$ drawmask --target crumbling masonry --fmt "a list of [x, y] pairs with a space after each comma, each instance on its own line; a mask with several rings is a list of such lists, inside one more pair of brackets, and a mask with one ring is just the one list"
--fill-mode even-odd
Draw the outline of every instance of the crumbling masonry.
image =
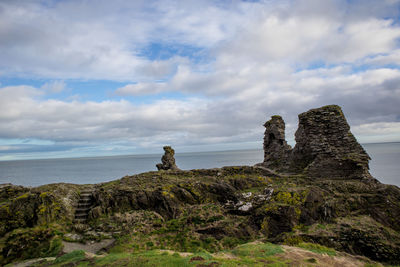
[[340, 107], [335, 105], [330, 105], [319, 108], [310, 110], [299, 115], [299, 123], [298, 128], [295, 134], [296, 145], [293, 149], [288, 145], [285, 139], [285, 124], [283, 120], [280, 116], [272, 116], [270, 120], [265, 123], [264, 148], [264, 161], [261, 165], [276, 171], [290, 173], [304, 173], [311, 177], [316, 178], [349, 179], [371, 179], [372, 177], [369, 172], [369, 156], [358, 142], [350, 131], [350, 128]]

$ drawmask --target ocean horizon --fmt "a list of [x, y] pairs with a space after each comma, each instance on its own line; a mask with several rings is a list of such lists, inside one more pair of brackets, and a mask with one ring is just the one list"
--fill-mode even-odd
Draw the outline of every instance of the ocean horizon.
[[[0, 161], [0, 184], [11, 183], [15, 185], [32, 186], [38, 186], [46, 184], [55, 183], [91, 184], [111, 181], [130, 175], [151, 171], [157, 171], [155, 165], [161, 161], [162, 153], [158, 154], [121, 155], [111, 156], [101, 156], [66, 158], [32, 159]], [[247, 149], [245, 150], [234, 150], [199, 152], [192, 152], [176, 153], [175, 157], [178, 167], [184, 170], [212, 168], [217, 168], [226, 166], [253, 165], [263, 161], [263, 149]], [[398, 163], [400, 159], [400, 142], [392, 142], [388, 143], [375, 143], [361, 144], [371, 157], [370, 164], [370, 173], [381, 182], [387, 184], [392, 184], [400, 186], [400, 181], [398, 174], [400, 171], [400, 166]]]

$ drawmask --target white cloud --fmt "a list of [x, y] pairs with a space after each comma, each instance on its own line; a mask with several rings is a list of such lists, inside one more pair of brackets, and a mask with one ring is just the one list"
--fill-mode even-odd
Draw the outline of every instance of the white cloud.
[[165, 91], [165, 83], [139, 83], [137, 84], [129, 84], [123, 87], [117, 89], [116, 92], [119, 95], [146, 95], [157, 94], [161, 92]]
[[353, 133], [360, 136], [359, 141], [367, 143], [377, 143], [382, 142], [382, 138], [387, 142], [398, 142], [399, 140], [400, 126], [400, 122], [378, 122], [374, 123], [363, 124], [352, 128]]
[[389, 52], [390, 53], [381, 54], [368, 58], [367, 57], [364, 61], [364, 64], [366, 64], [374, 66], [396, 65], [399, 66], [400, 64], [400, 49], [396, 49]]
[[[364, 1], [360, 3], [349, 1], [261, 1], [257, 3], [234, 1], [229, 3], [210, 1], [187, 1], [183, 2], [159, 1], [152, 2], [144, 1], [72, 1], [48, 2], [46, 6], [36, 2], [21, 3], [10, 1], [0, 3], [0, 75], [30, 77], [52, 79], [41, 88], [22, 86], [0, 88], [0, 138], [34, 138], [66, 143], [127, 142], [136, 147], [150, 147], [167, 143], [183, 146], [228, 143], [259, 142], [262, 138], [262, 123], [274, 114], [282, 114], [287, 123], [288, 139], [292, 139], [297, 123], [297, 114], [306, 110], [328, 104], [340, 104], [357, 135], [364, 136], [369, 140], [376, 138], [382, 141], [400, 139], [398, 128], [400, 97], [400, 71], [397, 67], [400, 60], [399, 46], [400, 26], [394, 19], [398, 14], [398, 1]], [[44, 99], [43, 92], [61, 92], [71, 79], [104, 79], [128, 82], [116, 91], [122, 100], [82, 101], [74, 95], [64, 99]], [[134, 104], [123, 98], [129, 95], [137, 97], [152, 95], [154, 101], [146, 104]], [[181, 92], [179, 99], [160, 99], [157, 95], [166, 92]], [[160, 44], [167, 58], [157, 57], [158, 51], [152, 51], [153, 43]], [[114, 143], [109, 147], [119, 147]]]
[[65, 141], [76, 140], [80, 141], [85, 140], [126, 140], [144, 137], [152, 135], [157, 136], [165, 133], [177, 131], [191, 132], [192, 130], [208, 126], [202, 120], [201, 112], [205, 110], [206, 101], [197, 99], [189, 99], [180, 101], [170, 100], [161, 100], [149, 105], [139, 105], [135, 106], [126, 101], [80, 102], [76, 101], [68, 102], [52, 99], [48, 100], [37, 98], [40, 94], [37, 89], [30, 87], [6, 87], [0, 89], [0, 138], [34, 138], [48, 140]]
[[66, 83], [63, 81], [51, 81], [53, 82], [48, 82], [42, 85], [41, 88], [43, 90], [50, 93], [59, 93], [66, 89]]
[[[217, 68], [233, 63], [240, 64], [246, 62], [270, 63], [274, 61], [283, 62], [292, 65], [306, 65], [314, 61], [332, 63], [351, 62], [368, 57], [390, 53], [396, 47], [396, 41], [400, 36], [400, 28], [390, 19], [371, 16], [371, 10], [363, 9], [342, 1], [287, 1], [274, 1], [254, 3], [236, 1], [231, 4], [193, 1], [177, 2], [158, 1], [151, 3], [144, 1], [125, 2], [121, 1], [87, 1], [83, 2], [71, 0], [58, 2], [48, 1], [46, 5], [40, 2], [27, 2], [21, 5], [19, 1], [9, 1], [0, 3], [0, 50], [2, 57], [0, 68], [1, 75], [24, 75], [47, 78], [62, 79], [74, 78], [137, 81], [161, 80], [171, 75], [177, 65], [187, 64], [179, 60], [149, 60], [140, 51], [152, 43], [162, 43], [166, 46], [175, 45], [204, 48], [217, 58]], [[397, 3], [393, 1], [383, 1], [379, 4], [373, 1], [363, 1], [362, 6], [373, 8], [377, 14], [391, 14]]]
[[[151, 3], [147, 1], [79, 1], [72, 0], [68, 1], [49, 1], [45, 4], [38, 2], [27, 2], [22, 5], [19, 1], [0, 2], [0, 50], [2, 57], [0, 68], [4, 75], [24, 75], [60, 79], [74, 78], [124, 80], [132, 81], [146, 79], [164, 79], [171, 69], [170, 62], [148, 60], [140, 54], [141, 49], [152, 43], [176, 44], [198, 47], [210, 47], [232, 35], [237, 27], [255, 8], [248, 4], [216, 6], [210, 3], [194, 1], [176, 2], [158, 1]], [[204, 13], [208, 18], [204, 20]]]
[[[276, 66], [273, 67], [280, 78], [269, 80], [268, 68], [257, 71], [257, 66], [241, 73], [242, 77], [230, 81], [228, 74], [222, 72], [221, 81], [213, 79], [214, 73], [203, 75], [193, 84], [193, 76], [188, 74], [185, 78], [173, 78], [170, 83], [128, 85], [119, 89], [119, 94], [128, 93], [139, 95], [171, 88], [190, 93], [197, 89], [202, 90], [203, 86], [207, 88], [209, 98], [187, 98], [179, 100], [163, 99], [146, 104], [136, 105], [124, 100], [118, 101], [86, 102], [76, 101], [68, 102], [52, 99], [48, 100], [40, 98], [41, 94], [39, 90], [32, 87], [5, 87], [0, 90], [0, 138], [35, 138], [60, 142], [75, 141], [100, 141], [104, 142], [119, 141], [129, 141], [137, 146], [170, 143], [179, 145], [202, 144], [224, 142], [253, 142], [261, 140], [263, 130], [261, 124], [273, 114], [282, 114], [287, 124], [287, 138], [291, 139], [297, 127], [297, 114], [306, 110], [328, 104], [338, 104], [342, 106], [352, 127], [363, 130], [364, 124], [382, 126], [382, 132], [378, 129], [373, 134], [380, 137], [382, 141], [393, 140], [398, 118], [398, 103], [400, 103], [399, 70], [382, 68], [355, 73], [345, 67], [339, 67], [293, 72], [288, 68]], [[243, 86], [234, 87], [241, 79], [246, 81], [244, 90], [240, 90]], [[391, 136], [385, 134], [390, 124], [394, 127]], [[191, 89], [192, 84], [202, 85]], [[362, 130], [356, 133], [363, 137]], [[369, 138], [371, 131], [364, 133]]]
[[397, 40], [400, 36], [400, 28], [393, 25], [394, 21], [390, 19], [366, 18], [364, 20], [348, 21], [344, 17], [334, 18], [327, 16], [323, 13], [317, 13], [307, 17], [288, 14], [271, 13], [254, 20], [251, 25], [243, 29], [235, 39], [221, 47], [221, 56], [228, 58], [223, 60], [232, 61], [231, 57], [238, 59], [266, 62], [275, 61], [294, 63], [305, 66], [315, 61], [321, 61], [329, 64], [351, 62], [365, 57], [382, 53], [387, 53], [396, 48]]

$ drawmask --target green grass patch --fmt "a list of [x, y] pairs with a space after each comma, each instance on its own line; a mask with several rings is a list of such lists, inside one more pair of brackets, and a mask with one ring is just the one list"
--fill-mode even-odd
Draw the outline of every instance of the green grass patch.
[[[211, 254], [204, 250], [184, 256], [177, 252], [165, 251], [156, 249], [131, 253], [111, 253], [102, 258], [88, 259], [83, 251], [79, 250], [66, 254], [56, 259], [50, 266], [132, 266], [150, 267], [159, 266], [168, 267], [205, 266], [214, 266], [213, 263], [220, 267], [241, 266], [252, 266], [256, 267], [267, 266], [286, 266], [291, 262], [274, 254], [283, 252], [280, 246], [275, 245], [268, 243], [254, 243], [239, 246], [233, 250], [226, 251], [225, 254], [232, 254], [228, 257], [224, 257], [222, 253], [220, 256]], [[39, 264], [36, 266], [49, 266]]]
[[[109, 254], [103, 258], [101, 258], [97, 259], [93, 265], [98, 266], [123, 266], [132, 265], [130, 264], [134, 261], [134, 257], [132, 254], [126, 253], [111, 253]], [[137, 265], [140, 266], [142, 265]]]
[[170, 254], [166, 253], [162, 253], [158, 250], [153, 250], [149, 251], [130, 254], [126, 253], [110, 254], [103, 258], [96, 260], [95, 266], [144, 266], [142, 267], [151, 266], [179, 267], [192, 266], [189, 262], [189, 258], [181, 257], [178, 253]]
[[85, 252], [82, 250], [76, 250], [61, 256], [57, 258], [54, 262], [54, 264], [62, 263], [67, 262], [73, 262], [80, 261], [84, 259], [85, 259]]
[[237, 256], [242, 257], [265, 257], [274, 255], [279, 253], [283, 253], [284, 252], [282, 248], [278, 245], [273, 244], [269, 243], [258, 243], [256, 244], [252, 243], [247, 243], [249, 244], [244, 244], [239, 246], [232, 250], [232, 253]]
[[222, 239], [222, 245], [226, 248], [232, 249], [238, 245], [245, 243], [245, 241], [241, 239], [234, 237], [227, 236]]
[[299, 244], [298, 243], [297, 247], [303, 248], [312, 252], [314, 252], [320, 254], [327, 254], [331, 256], [335, 256], [336, 255], [336, 251], [334, 249], [330, 248], [318, 244], [310, 243], [306, 243], [304, 242]]
[[200, 251], [193, 254], [194, 255], [189, 258], [197, 257], [201, 257], [206, 260], [209, 260], [213, 259], [213, 256], [209, 253], [207, 251], [203, 250], [204, 251]]

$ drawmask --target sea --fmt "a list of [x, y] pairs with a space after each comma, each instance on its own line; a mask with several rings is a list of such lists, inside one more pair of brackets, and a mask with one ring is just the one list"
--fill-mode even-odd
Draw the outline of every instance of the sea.
[[[53, 183], [58, 183], [91, 184], [105, 182], [117, 179], [127, 175], [131, 175], [156, 170], [155, 165], [160, 162], [162, 154], [156, 155], [132, 155], [101, 157], [69, 158], [57, 159], [18, 160], [12, 161], [0, 161], [0, 184], [11, 183], [15, 185], [32, 186], [36, 186]], [[177, 153], [175, 157], [178, 167], [185, 170], [228, 166], [253, 165], [263, 161], [263, 151], [259, 149], [255, 150], [244, 150], [211, 152]], [[387, 184], [393, 184], [400, 187], [400, 142], [390, 143], [362, 144], [364, 148], [371, 157], [370, 166], [370, 173], [381, 182]]]

